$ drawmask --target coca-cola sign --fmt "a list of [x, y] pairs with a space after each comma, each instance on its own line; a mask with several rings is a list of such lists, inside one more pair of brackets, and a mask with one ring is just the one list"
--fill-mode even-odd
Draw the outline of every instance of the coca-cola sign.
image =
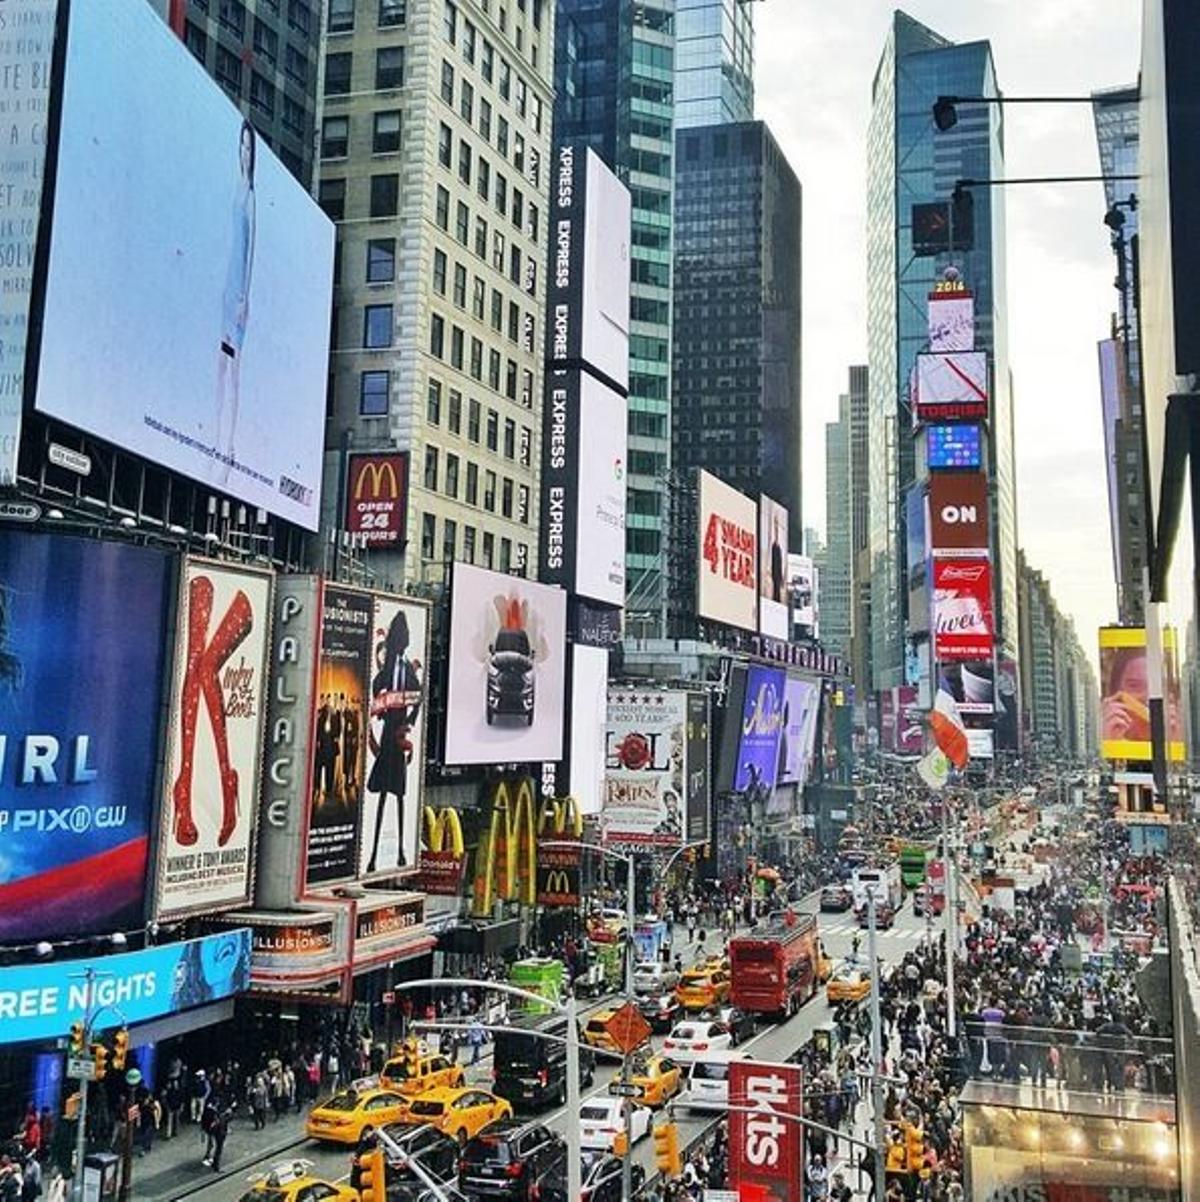
[[802, 1075], [800, 1066], [756, 1065], [751, 1061], [733, 1061], [729, 1066], [729, 1184], [731, 1189], [757, 1195], [772, 1202], [799, 1202], [802, 1195], [803, 1138], [801, 1125], [795, 1120], [803, 1114]]
[[988, 559], [981, 558], [939, 559], [934, 560], [933, 593], [933, 620], [935, 639], [935, 655], [938, 661], [982, 660], [990, 658], [993, 652], [994, 629], [991, 568]]

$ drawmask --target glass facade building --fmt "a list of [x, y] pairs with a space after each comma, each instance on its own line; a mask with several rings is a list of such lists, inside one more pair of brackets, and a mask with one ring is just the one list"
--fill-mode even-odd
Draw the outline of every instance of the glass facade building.
[[989, 441], [992, 564], [994, 577], [998, 654], [1017, 658], [1018, 641], [1013, 411], [1006, 318], [1004, 206], [1003, 189], [974, 188], [973, 249], [928, 257], [913, 255], [911, 216], [913, 204], [949, 199], [959, 178], [999, 178], [1005, 174], [1002, 106], [961, 104], [955, 128], [939, 133], [931, 116], [938, 95], [998, 96], [991, 46], [986, 40], [956, 45], [901, 12], [896, 13], [875, 75], [868, 138], [869, 531], [872, 684], [876, 690], [905, 683], [906, 589], [904, 498], [917, 472], [908, 386], [917, 353], [928, 348], [927, 299], [944, 268], [955, 265], [975, 297], [975, 346], [989, 354], [992, 378]]
[[629, 418], [626, 539], [627, 615], [637, 633], [649, 637], [661, 634], [664, 622], [666, 563], [665, 531], [669, 488], [671, 421], [672, 244], [675, 0], [557, 0], [554, 142], [586, 141], [632, 192]]
[[750, 121], [754, 118], [754, 68], [753, 7], [747, 0], [676, 0], [675, 115], [676, 128]]

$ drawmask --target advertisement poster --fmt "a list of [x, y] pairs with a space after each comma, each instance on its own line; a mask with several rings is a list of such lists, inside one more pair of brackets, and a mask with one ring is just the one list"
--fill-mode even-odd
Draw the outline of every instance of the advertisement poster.
[[760, 632], [786, 641], [790, 634], [788, 559], [788, 536], [789, 514], [786, 508], [763, 494], [759, 500], [759, 555]]
[[576, 643], [571, 652], [571, 695], [568, 775], [559, 779], [559, 793], [569, 793], [583, 815], [600, 814], [603, 806], [608, 693], [608, 673], [609, 655], [607, 650]]
[[994, 634], [991, 572], [989, 561], [983, 558], [934, 559], [933, 600], [933, 618], [935, 645], [935, 659], [939, 662], [954, 660], [983, 660], [992, 658]]
[[752, 1060], [733, 1059], [729, 1067], [729, 1187], [744, 1197], [754, 1196], [754, 1187], [763, 1192], [757, 1196], [776, 1202], [801, 1202], [805, 1194], [803, 1168], [805, 1164], [802, 1127], [799, 1123], [782, 1120], [779, 1115], [803, 1116], [805, 1112], [802, 1069], [797, 1065], [755, 1065]]
[[997, 750], [1018, 751], [1020, 747], [1019, 670], [1015, 660], [1007, 656], [998, 656], [996, 664], [995, 708], [995, 720], [994, 725]]
[[9, 0], [4, 9], [5, 25], [0, 33], [0, 110], [4, 116], [4, 143], [0, 153], [0, 177], [8, 187], [0, 245], [0, 260], [4, 265], [4, 287], [0, 292], [0, 488], [14, 484], [22, 415], [25, 357], [34, 253], [39, 220], [45, 150], [45, 131], [49, 89], [49, 69], [54, 38], [57, 0]]
[[928, 421], [988, 418], [988, 371], [987, 354], [983, 351], [962, 351], [964, 352], [922, 353], [916, 356], [916, 414], [921, 421]]
[[986, 555], [989, 547], [989, 511], [987, 478], [981, 471], [969, 472], [939, 472], [931, 475], [929, 485], [929, 509], [932, 553], [944, 558], [959, 556]]
[[687, 693], [686, 772], [686, 841], [690, 843], [705, 840], [709, 837], [709, 823], [711, 796], [710, 767], [711, 714], [708, 694], [701, 692]]
[[368, 670], [369, 702], [366, 725], [365, 771], [361, 805], [361, 843], [358, 875], [366, 877], [418, 866], [425, 739], [425, 695], [429, 637], [429, 611], [425, 605], [378, 593], [373, 596], [371, 657]]
[[559, 760], [562, 756], [565, 679], [566, 593], [562, 590], [458, 562], [454, 566], [451, 605], [445, 760], [446, 764], [509, 764]]
[[924, 715], [919, 705], [919, 696], [918, 689], [914, 684], [896, 687], [896, 749], [898, 753], [906, 755], [920, 755], [924, 750]]
[[601, 826], [605, 843], [647, 848], [679, 846], [683, 840], [683, 810], [687, 794], [686, 733], [689, 695], [682, 691], [615, 690], [609, 692], [606, 755], [605, 803]]
[[973, 351], [974, 347], [974, 300], [969, 292], [943, 294], [930, 294], [927, 312], [929, 345], [933, 352]]
[[[118, 1015], [129, 1026], [243, 993], [250, 986], [251, 930], [242, 927], [199, 938], [103, 957], [104, 970], [94, 983], [92, 1012], [109, 1005], [118, 1009], [108, 1023], [116, 1024]], [[77, 961], [63, 960], [0, 969], [0, 1007], [6, 1018], [0, 1026], [0, 1044], [61, 1039], [75, 1021], [86, 1018], [88, 991]]]
[[886, 752], [896, 752], [896, 708], [895, 689], [885, 689], [880, 696], [880, 749]]
[[792, 554], [789, 558], [789, 587], [792, 609], [792, 637], [799, 639], [819, 639], [818, 574], [812, 557]]
[[[1099, 632], [1099, 660], [1101, 701], [1100, 724], [1101, 755], [1107, 759], [1149, 761], [1152, 757], [1149, 706], [1149, 670], [1145, 629], [1141, 627], [1102, 627]], [[1176, 662], [1176, 637], [1172, 628], [1162, 630], [1164, 657], [1164, 681], [1168, 746], [1167, 759], [1178, 763], [1185, 758], [1179, 675]]]
[[784, 716], [780, 740], [780, 750], [777, 783], [782, 784], [794, 783], [803, 786], [808, 780], [820, 701], [820, 681], [788, 677], [785, 684]]
[[758, 630], [758, 559], [757, 514], [754, 501], [709, 473], [699, 471], [699, 548], [697, 613], [702, 617], [752, 631]]
[[3, 783], [0, 797], [0, 941], [16, 942], [77, 936], [142, 925], [151, 812], [157, 786], [167, 612], [172, 582], [171, 561], [161, 552], [125, 544], [0, 530], [0, 719]]
[[967, 422], [951, 424], [934, 424], [926, 426], [926, 450], [928, 467], [932, 470], [949, 469], [977, 469], [982, 467], [983, 442], [982, 429], [978, 423]]
[[906, 566], [909, 588], [915, 588], [923, 584], [925, 567], [929, 551], [927, 511], [927, 498], [922, 484], [914, 484], [905, 495]]
[[984, 660], [966, 660], [944, 664], [941, 669], [941, 685], [951, 696], [956, 703], [961, 714], [992, 714], [995, 709], [995, 686], [993, 661], [989, 658]]
[[776, 784], [779, 761], [779, 744], [783, 729], [785, 686], [785, 674], [780, 670], [750, 666], [748, 671], [733, 787], [735, 791], [748, 793], [766, 800]]
[[627, 449], [627, 401], [586, 374], [579, 373], [579, 431], [577, 465], [575, 545], [575, 593], [616, 606], [624, 605], [625, 589], [626, 469]]
[[318, 527], [326, 398], [335, 227], [150, 4], [71, 4], [51, 228], [45, 281], [35, 404], [39, 410], [312, 531]]
[[345, 524], [346, 531], [359, 537], [366, 547], [395, 546], [403, 544], [406, 538], [410, 454], [404, 452], [381, 454], [352, 454], [348, 457]]
[[326, 583], [322, 597], [321, 636], [312, 742], [312, 785], [307, 846], [307, 882], [311, 885], [355, 876], [355, 851], [364, 778], [366, 684], [372, 644], [372, 600], [370, 595]]
[[190, 558], [184, 565], [178, 609], [174, 673], [170, 699], [156, 907], [158, 920], [245, 904], [251, 900], [251, 860], [259, 794], [268, 651], [271, 621], [271, 575]]

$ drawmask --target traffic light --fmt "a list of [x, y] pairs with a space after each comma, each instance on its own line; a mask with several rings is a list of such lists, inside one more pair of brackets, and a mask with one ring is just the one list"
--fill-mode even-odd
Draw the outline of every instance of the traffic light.
[[620, 1157], [624, 1157], [628, 1150], [628, 1141], [625, 1131], [620, 1131], [614, 1136], [611, 1148], [613, 1155]]
[[115, 1032], [112, 1057], [112, 1067], [114, 1071], [121, 1072], [125, 1070], [129, 1047], [129, 1031], [123, 1028]]
[[360, 1202], [385, 1202], [386, 1190], [385, 1183], [386, 1161], [383, 1149], [378, 1146], [362, 1153], [359, 1158], [359, 1182], [358, 1189]]
[[72, 1057], [81, 1057], [84, 1053], [86, 1045], [86, 1028], [83, 1020], [76, 1020], [71, 1026], [69, 1040], [69, 1052]]
[[909, 1173], [919, 1171], [924, 1162], [923, 1131], [921, 1127], [915, 1124], [910, 1123], [905, 1125], [905, 1147], [906, 1169]]
[[78, 1117], [81, 1101], [81, 1096], [79, 1090], [67, 1096], [63, 1105], [63, 1119], [70, 1121], [75, 1121]]
[[108, 1069], [109, 1049], [101, 1042], [92, 1043], [91, 1049], [95, 1071], [94, 1079], [99, 1081], [104, 1078]]
[[675, 1122], [667, 1122], [653, 1128], [653, 1137], [656, 1166], [663, 1175], [670, 1178], [678, 1177], [682, 1170], [678, 1128]]

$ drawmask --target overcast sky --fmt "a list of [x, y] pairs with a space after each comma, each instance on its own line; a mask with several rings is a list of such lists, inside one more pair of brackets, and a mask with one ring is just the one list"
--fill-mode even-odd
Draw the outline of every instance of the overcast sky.
[[[1007, 191], [1009, 332], [1015, 386], [1019, 540], [1033, 565], [1048, 574], [1058, 603], [1076, 618], [1083, 646], [1091, 650], [1096, 626], [1115, 617], [1096, 351], [1118, 301], [1100, 184], [1014, 188]], [[765, 0], [755, 5], [758, 115], [768, 122], [803, 184], [803, 391], [805, 524], [825, 528], [824, 426], [834, 419], [848, 364], [865, 361], [865, 141], [873, 76], [895, 6], [882, 0]], [[1141, 0], [910, 0], [903, 10], [953, 41], [991, 39], [1000, 88], [1009, 95], [1076, 95], [1137, 81]], [[1096, 174], [1099, 168], [1090, 105], [1010, 106], [1006, 121], [1007, 175]]]

